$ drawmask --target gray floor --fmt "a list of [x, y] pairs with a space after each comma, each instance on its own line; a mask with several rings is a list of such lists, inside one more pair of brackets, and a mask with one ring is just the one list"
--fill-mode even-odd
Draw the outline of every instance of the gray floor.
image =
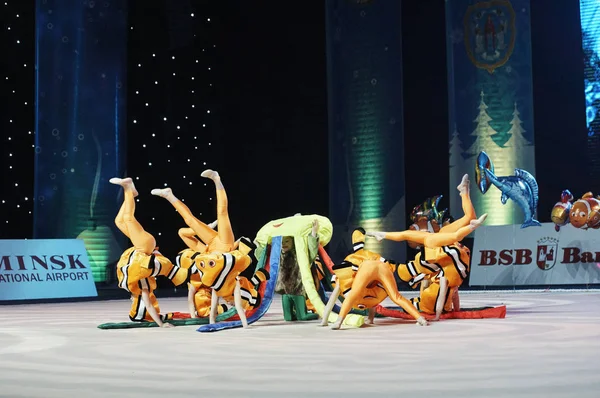
[[[240, 329], [210, 334], [196, 333], [194, 327], [163, 329], [99, 330], [95, 327], [100, 323], [126, 320], [129, 301], [0, 306], [0, 396], [5, 397], [238, 397], [429, 397], [563, 397], [600, 398], [600, 292], [488, 293], [463, 293], [462, 304], [469, 307], [507, 304], [507, 319], [441, 321], [425, 328], [397, 320], [378, 319], [376, 326], [337, 331], [317, 327], [315, 323], [283, 323], [279, 296], [267, 316], [247, 330]], [[185, 311], [184, 298], [160, 300], [163, 311]]]

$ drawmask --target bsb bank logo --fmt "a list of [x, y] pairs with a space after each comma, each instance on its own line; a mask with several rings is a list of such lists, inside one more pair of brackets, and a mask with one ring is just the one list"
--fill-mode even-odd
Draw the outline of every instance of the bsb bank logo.
[[535, 251], [527, 248], [507, 249], [499, 250], [480, 250], [480, 255], [479, 266], [484, 266], [503, 265], [507, 266], [514, 265], [531, 265], [534, 261], [541, 270], [549, 270], [553, 268], [557, 262], [564, 264], [591, 263], [596, 263], [600, 262], [600, 251], [596, 252], [591, 252], [583, 251], [577, 247], [564, 247], [559, 250], [559, 243], [558, 239], [550, 237], [545, 237], [537, 240], [537, 246]]
[[538, 239], [536, 265], [542, 270], [548, 270], [555, 266], [558, 248], [558, 240], [554, 238], [547, 237], [539, 240]]

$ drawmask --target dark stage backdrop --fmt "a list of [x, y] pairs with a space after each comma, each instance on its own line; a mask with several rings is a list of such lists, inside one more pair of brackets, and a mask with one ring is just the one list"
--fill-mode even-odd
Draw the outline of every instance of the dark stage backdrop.
[[186, 224], [165, 199], [149, 195], [151, 189], [169, 186], [203, 222], [212, 222], [216, 216], [214, 184], [199, 176], [203, 169], [211, 168], [219, 171], [228, 194], [230, 215], [235, 235], [254, 238], [257, 230], [270, 220], [299, 213], [327, 215], [327, 141], [324, 8], [317, 2], [294, 6], [281, 2], [233, 2], [185, 1], [171, 2], [159, 1], [150, 5], [133, 2], [130, 14], [129, 67], [128, 174], [135, 177], [140, 195], [137, 212], [144, 226], [156, 236], [162, 252], [172, 256], [185, 247], [176, 232]]
[[3, 30], [0, 41], [4, 50], [0, 62], [0, 69], [2, 73], [0, 81], [0, 94], [4, 102], [0, 118], [1, 139], [0, 152], [0, 239], [16, 239], [31, 238], [33, 222], [33, 185], [34, 166], [33, 168], [35, 135], [34, 128], [35, 36], [35, 1], [4, 1], [0, 15], [0, 24]]
[[[600, 192], [600, 182], [597, 178], [597, 173], [593, 167], [594, 161], [600, 154], [597, 146], [588, 146], [584, 89], [584, 70], [581, 27], [578, 1], [566, 2], [550, 2], [542, 0], [531, 0], [533, 97], [536, 152], [536, 165], [540, 196], [538, 206], [539, 221], [550, 222], [550, 215], [553, 205], [559, 200], [562, 189], [570, 189], [573, 194], [579, 197], [590, 189], [595, 193]], [[556, 26], [562, 26], [557, 31]]]
[[38, 0], [36, 8], [36, 117], [34, 239], [67, 238], [82, 239], [85, 243], [95, 282], [105, 282], [110, 264], [118, 260], [122, 251], [123, 239], [120, 233], [114, 226], [113, 219], [120, 206], [117, 192], [108, 180], [123, 173], [123, 150], [125, 145], [127, 68], [126, 63], [127, 2], [104, 3], [84, 2], [77, 0], [50, 1]]
[[[368, 230], [392, 230], [404, 224], [405, 210], [404, 179], [405, 175], [403, 121], [401, 2], [369, 2], [338, 0], [331, 0], [326, 2], [328, 67], [330, 188], [329, 203], [329, 216], [334, 226], [334, 233], [329, 255], [341, 258], [352, 251], [351, 233], [353, 229], [360, 226]], [[393, 258], [404, 258], [404, 245], [386, 241], [380, 242], [368, 237], [365, 248], [381, 253], [385, 251], [387, 256]]]
[[219, 44], [217, 101], [219, 108], [219, 135], [227, 156], [222, 157], [230, 200], [230, 211], [236, 235], [254, 236], [258, 229], [270, 220], [295, 215], [295, 213], [328, 215], [328, 153], [325, 45], [325, 16], [323, 4], [319, 1], [296, 3], [284, 1], [252, 2], [222, 2]]
[[[147, 231], [154, 235], [161, 252], [171, 258], [185, 246], [178, 236], [178, 230], [186, 226], [181, 217], [166, 199], [151, 195], [151, 189], [170, 187], [175, 196], [187, 204], [195, 216], [208, 223], [216, 218], [214, 183], [199, 176], [205, 168], [216, 169], [222, 173], [225, 187], [229, 189], [228, 170], [223, 170], [220, 159], [227, 157], [226, 149], [219, 141], [219, 131], [216, 126], [220, 115], [216, 107], [216, 90], [218, 86], [215, 68], [219, 49], [217, 43], [221, 23], [218, 13], [210, 2], [169, 1], [157, 1], [150, 3], [130, 2], [129, 14], [128, 59], [129, 82], [128, 89], [128, 118], [127, 175], [132, 177], [140, 194], [136, 203], [136, 217]], [[114, 193], [122, 191], [119, 187], [114, 186]]]

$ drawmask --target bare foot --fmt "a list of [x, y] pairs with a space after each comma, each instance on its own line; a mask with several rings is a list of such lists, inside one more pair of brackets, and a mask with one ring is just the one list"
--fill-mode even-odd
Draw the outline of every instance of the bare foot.
[[374, 237], [379, 241], [385, 239], [386, 232], [372, 231], [366, 231], [366, 233], [365, 235], [370, 237]]
[[138, 197], [138, 192], [136, 189], [132, 179], [130, 178], [123, 178], [123, 179], [114, 177], [116, 178], [110, 178], [109, 182], [113, 184], [122, 186], [124, 190], [128, 189], [132, 191], [134, 197]]
[[457, 187], [457, 189], [461, 195], [468, 192], [470, 187], [470, 183], [468, 174], [465, 174], [462, 178], [461, 182]]
[[483, 223], [487, 217], [487, 213], [485, 214], [484, 214], [477, 219], [475, 220], [471, 220], [470, 223], [470, 227], [473, 231], [474, 230], [483, 224]]

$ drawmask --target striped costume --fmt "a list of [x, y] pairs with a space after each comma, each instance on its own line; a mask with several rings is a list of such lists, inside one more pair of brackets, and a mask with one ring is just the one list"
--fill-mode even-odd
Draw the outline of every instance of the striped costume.
[[[138, 251], [131, 247], [124, 252], [117, 264], [117, 270], [118, 286], [123, 289], [131, 293], [132, 305], [129, 316], [132, 321], [153, 321], [146, 309], [143, 301], [141, 297], [142, 290], [148, 290], [151, 303], [159, 314], [160, 312], [158, 302], [154, 294], [156, 287], [156, 277], [160, 275], [167, 277], [176, 286], [183, 284], [188, 279], [189, 271], [180, 267], [173, 265], [171, 261], [155, 250], [150, 256], [142, 252]], [[164, 316], [160, 315], [164, 319], [169, 319], [168, 315]]]

